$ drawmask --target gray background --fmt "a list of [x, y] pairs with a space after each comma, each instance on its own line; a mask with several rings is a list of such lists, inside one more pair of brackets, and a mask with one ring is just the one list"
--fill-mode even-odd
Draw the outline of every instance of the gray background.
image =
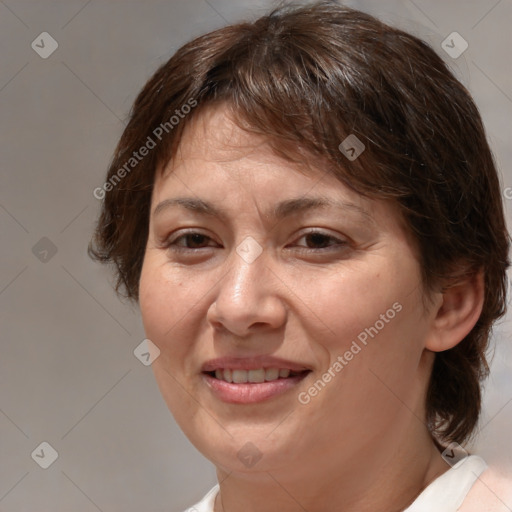
[[[196, 502], [215, 482], [214, 470], [177, 428], [157, 389], [150, 367], [144, 366], [132, 353], [144, 336], [138, 309], [119, 302], [112, 289], [108, 270], [90, 261], [85, 252], [100, 205], [92, 191], [103, 183], [105, 171], [135, 95], [156, 68], [182, 44], [200, 34], [244, 17], [252, 19], [263, 13], [271, 1], [190, 0], [186, 1], [0, 0], [0, 159], [1, 181], [0, 213], [2, 248], [0, 279], [1, 335], [0, 378], [0, 511], [138, 511], [179, 511]], [[512, 6], [511, 0], [397, 1], [360, 1], [345, 2], [426, 39], [445, 57], [480, 107], [503, 179], [503, 188], [512, 186], [511, 151], [512, 78], [510, 69]], [[512, 419], [512, 348], [509, 340], [510, 324], [509, 315], [495, 328], [492, 375], [486, 388], [482, 429], [474, 449], [492, 463], [512, 468], [512, 449], [509, 432]], [[442, 39], [455, 30], [469, 42], [468, 50], [454, 61], [440, 47]], [[40, 33], [47, 32], [59, 43], [57, 51], [44, 60], [30, 46]], [[58, 459], [47, 469], [42, 469], [30, 455], [45, 440], [58, 452]], [[511, 200], [506, 201], [507, 215], [510, 220]]]

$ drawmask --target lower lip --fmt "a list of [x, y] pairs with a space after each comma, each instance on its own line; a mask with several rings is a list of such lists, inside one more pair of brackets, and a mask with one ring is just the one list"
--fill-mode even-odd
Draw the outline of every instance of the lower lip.
[[297, 386], [298, 383], [303, 380], [309, 372], [305, 372], [301, 374], [291, 377], [278, 379], [274, 381], [270, 381], [261, 383], [229, 383], [223, 380], [218, 379], [208, 374], [203, 374], [206, 383], [218, 398], [223, 401], [228, 403], [245, 404], [261, 402], [284, 393]]

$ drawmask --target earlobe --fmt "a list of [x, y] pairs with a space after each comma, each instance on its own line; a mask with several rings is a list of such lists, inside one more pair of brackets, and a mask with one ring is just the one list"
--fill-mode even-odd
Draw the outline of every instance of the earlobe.
[[431, 330], [424, 348], [435, 352], [439, 352], [451, 349], [464, 339], [478, 321], [483, 307], [484, 297], [484, 280], [483, 271], [481, 270], [459, 280], [444, 291], [440, 305], [433, 313]]

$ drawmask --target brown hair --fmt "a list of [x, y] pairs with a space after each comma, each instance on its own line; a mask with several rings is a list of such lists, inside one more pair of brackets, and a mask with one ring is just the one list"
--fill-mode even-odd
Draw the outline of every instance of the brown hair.
[[[138, 95], [108, 171], [101, 214], [89, 252], [92, 258], [115, 265], [117, 292], [137, 302], [138, 287], [148, 234], [151, 195], [156, 169], [174, 157], [184, 127], [204, 108], [220, 102], [228, 106], [242, 128], [266, 136], [276, 152], [285, 158], [301, 160], [305, 152], [321, 161], [340, 181], [367, 197], [392, 200], [398, 207], [418, 250], [425, 290], [430, 291], [461, 275], [483, 270], [485, 285], [484, 309], [472, 331], [454, 348], [436, 354], [426, 400], [426, 421], [435, 440], [464, 442], [473, 433], [480, 413], [481, 401], [480, 381], [488, 375], [486, 352], [493, 322], [505, 313], [509, 239], [504, 218], [499, 179], [479, 113], [467, 90], [458, 82], [438, 55], [418, 38], [386, 25], [367, 14], [328, 2], [299, 6], [280, 6], [259, 20], [230, 25], [197, 38], [180, 48], [169, 61], [160, 67]], [[351, 133], [365, 144], [365, 151], [355, 160], [348, 159], [337, 147]], [[144, 158], [133, 157], [145, 143], [148, 149]]]

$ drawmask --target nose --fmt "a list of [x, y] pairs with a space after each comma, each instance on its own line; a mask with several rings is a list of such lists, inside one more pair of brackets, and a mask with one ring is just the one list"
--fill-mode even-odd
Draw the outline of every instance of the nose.
[[222, 327], [238, 337], [244, 337], [261, 331], [277, 329], [286, 322], [286, 309], [281, 292], [285, 287], [271, 267], [270, 257], [265, 249], [256, 259], [245, 258], [235, 251], [226, 259], [227, 272], [218, 284], [214, 300], [208, 309], [207, 316], [209, 323], [218, 329]]

